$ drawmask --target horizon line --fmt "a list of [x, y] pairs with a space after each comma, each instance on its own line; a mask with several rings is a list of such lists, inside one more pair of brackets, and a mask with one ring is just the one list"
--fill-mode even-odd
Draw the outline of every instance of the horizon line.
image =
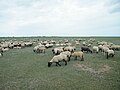
[[119, 35], [113, 35], [115, 36], [107, 35], [88, 35], [84, 36], [86, 35], [78, 36], [76, 36], [72, 35], [74, 36], [70, 35], [63, 35], [65, 36], [61, 35], [60, 36], [58, 35], [39, 35], [41, 36], [37, 35], [31, 35], [29, 36], [0, 36], [0, 38], [5, 37], [120, 37]]

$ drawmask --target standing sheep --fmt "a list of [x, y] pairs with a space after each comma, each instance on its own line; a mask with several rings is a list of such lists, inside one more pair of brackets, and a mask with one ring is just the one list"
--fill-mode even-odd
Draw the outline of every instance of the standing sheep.
[[64, 51], [70, 51], [72, 53], [76, 50], [75, 47], [76, 46], [68, 46], [64, 48]]
[[109, 56], [110, 58], [110, 56], [114, 57], [115, 54], [113, 50], [107, 50], [107, 60]]
[[98, 46], [93, 46], [93, 52], [94, 52], [98, 53], [99, 51], [99, 50]]
[[34, 47], [33, 51], [37, 53], [45, 53], [46, 48], [44, 47], [46, 46], [42, 46], [38, 45]]
[[68, 59], [68, 61], [70, 61], [71, 53], [70, 51], [63, 51], [65, 52], [61, 52], [60, 54], [64, 54], [67, 55]]
[[109, 49], [108, 47], [104, 46], [103, 46], [102, 50], [104, 54], [105, 55]]
[[39, 49], [38, 47], [38, 52], [41, 53], [45, 53], [46, 48], [44, 47], [40, 47]]
[[100, 52], [101, 51], [102, 53], [103, 46], [104, 45], [99, 45], [98, 47]]
[[63, 52], [63, 47], [57, 47], [53, 49], [52, 50], [53, 54], [58, 55], [62, 52]]
[[80, 51], [72, 53], [72, 56], [75, 57], [76, 60], [78, 58], [76, 57], [80, 57], [82, 62], [83, 60], [84, 62], [84, 53]]
[[57, 65], [61, 66], [59, 63], [59, 62], [64, 61], [66, 66], [67, 64], [68, 59], [67, 55], [63, 54], [59, 54], [61, 55], [57, 55], [52, 58], [48, 63], [48, 67], [49, 67], [53, 64], [51, 63], [56, 63], [56, 67]]
[[91, 52], [92, 54], [92, 51], [89, 47], [85, 46], [81, 47], [81, 49], [82, 53], [84, 51]]

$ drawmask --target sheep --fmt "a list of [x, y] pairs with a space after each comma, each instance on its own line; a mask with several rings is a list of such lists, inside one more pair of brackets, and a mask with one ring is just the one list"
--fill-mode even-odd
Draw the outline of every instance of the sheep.
[[45, 53], [46, 48], [45, 47], [41, 47], [37, 49], [39, 53]]
[[72, 53], [76, 50], [74, 46], [68, 46], [64, 48], [64, 51], [70, 51]]
[[82, 62], [83, 60], [84, 62], [84, 53], [80, 51], [77, 51], [73, 53], [72, 54], [71, 56], [75, 57], [76, 60], [78, 56], [79, 57], [80, 57]]
[[63, 47], [57, 47], [53, 49], [52, 50], [53, 54], [58, 55], [62, 52], [63, 52]]
[[120, 45], [112, 45], [110, 48], [110, 49], [115, 50], [120, 50]]
[[93, 52], [94, 52], [98, 53], [99, 51], [99, 50], [98, 46], [93, 46]]
[[81, 49], [82, 53], [84, 51], [91, 52], [92, 54], [92, 50], [88, 47], [86, 46], [82, 46]]
[[66, 66], [67, 64], [68, 59], [67, 55], [63, 54], [59, 54], [61, 55], [57, 55], [52, 58], [48, 63], [48, 67], [49, 67], [53, 64], [51, 63], [56, 63], [56, 67], [57, 65], [61, 66], [59, 63], [59, 62], [64, 61]]
[[91, 47], [91, 44], [86, 45], [89, 47]]
[[80, 42], [76, 40], [75, 43], [76, 45], [80, 45]]
[[33, 51], [37, 53], [42, 53], [43, 52], [44, 54], [46, 49], [45, 46], [42, 46], [38, 45], [34, 47]]
[[107, 50], [107, 60], [109, 56], [110, 58], [110, 56], [114, 57], [115, 54], [113, 50]]
[[26, 42], [24, 43], [26, 47], [34, 46], [33, 45], [33, 43], [31, 42]]
[[34, 52], [38, 53], [38, 48], [41, 46], [38, 45], [34, 47], [33, 50]]
[[81, 44], [84, 46], [86, 46], [86, 42], [85, 41]]
[[2, 51], [5, 52], [9, 50], [9, 48], [2, 48]]
[[109, 49], [108, 47], [104, 46], [103, 46], [102, 50], [105, 56], [105, 52], [106, 54]]
[[103, 47], [104, 46], [100, 45], [98, 47], [100, 52], [101, 51], [102, 53], [102, 49]]
[[70, 51], [63, 51], [65, 52], [61, 52], [60, 54], [64, 54], [67, 55], [68, 59], [68, 61], [70, 61], [71, 53]]
[[51, 44], [47, 43], [45, 46], [46, 48], [50, 48], [53, 47], [53, 44]]

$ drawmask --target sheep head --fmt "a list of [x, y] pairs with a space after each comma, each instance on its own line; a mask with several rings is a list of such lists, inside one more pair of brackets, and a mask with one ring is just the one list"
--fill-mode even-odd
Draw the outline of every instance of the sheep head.
[[48, 67], [50, 67], [52, 63], [53, 62], [48, 62]]

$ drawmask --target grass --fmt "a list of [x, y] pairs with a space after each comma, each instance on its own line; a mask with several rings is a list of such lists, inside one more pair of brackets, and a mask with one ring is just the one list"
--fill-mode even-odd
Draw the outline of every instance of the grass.
[[[7, 52], [5, 52], [3, 57], [0, 57], [0, 90], [120, 90], [120, 51], [115, 51], [116, 54], [114, 58], [105, 59], [107, 58], [101, 53], [96, 54], [96, 53], [93, 54], [85, 53], [85, 61], [75, 60], [72, 56], [71, 61], [70, 61], [66, 67], [63, 62], [61, 67], [56, 67], [55, 64], [52, 64], [52, 67], [48, 68], [47, 63], [53, 56], [52, 51], [51, 53], [52, 48], [47, 49], [46, 53], [44, 54], [36, 54], [32, 51], [34, 47], [25, 47], [27, 48], [19, 49], [14, 49]], [[97, 38], [95, 39], [101, 41], [103, 40], [112, 42], [116, 44], [120, 44], [119, 39], [120, 41], [120, 38], [108, 38], [104, 37], [106, 38]], [[64, 39], [62, 38], [55, 38], [55, 40]], [[78, 45], [77, 50], [79, 50], [79, 46]], [[42, 40], [44, 39], [46, 38], [42, 38]], [[72, 38], [75, 39], [77, 38]]]

